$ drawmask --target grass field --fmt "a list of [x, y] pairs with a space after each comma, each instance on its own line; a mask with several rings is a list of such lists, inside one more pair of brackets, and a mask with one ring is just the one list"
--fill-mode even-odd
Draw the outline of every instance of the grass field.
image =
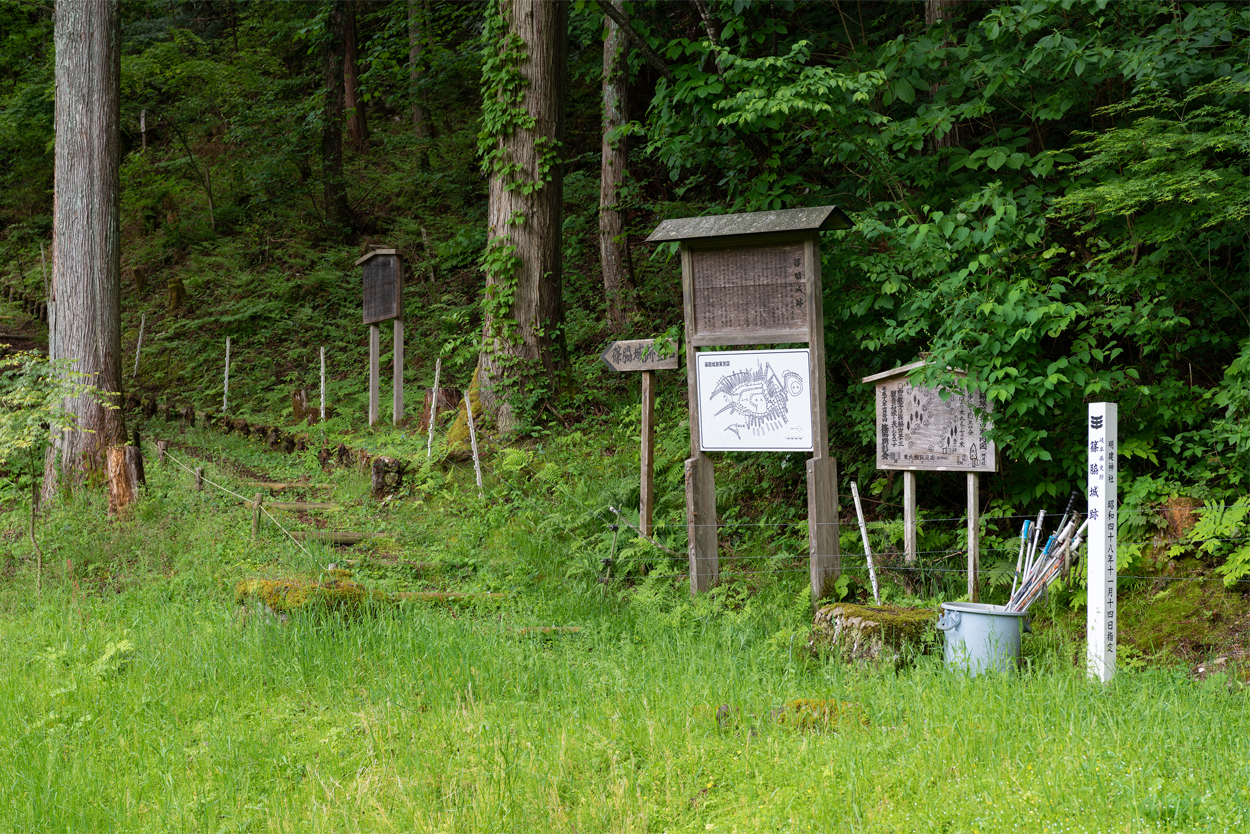
[[[604, 584], [572, 574], [558, 541], [502, 514], [472, 511], [473, 491], [443, 482], [437, 498], [382, 505], [367, 499], [365, 479], [346, 471], [329, 478], [344, 509], [330, 520], [339, 529], [369, 524], [392, 535], [362, 551], [299, 550], [271, 525], [250, 541], [250, 511], [224, 492], [193, 493], [185, 471], [149, 464], [149, 493], [132, 520], [107, 523], [99, 500], [80, 497], [40, 520], [46, 560], [40, 593], [32, 560], [22, 555], [20, 508], [11, 517], [0, 616], [0, 830], [7, 831], [1115, 831], [1234, 831], [1250, 827], [1250, 703], [1245, 688], [1217, 675], [1200, 682], [1168, 669], [1124, 672], [1108, 687], [1086, 682], [1061, 627], [1026, 641], [1026, 668], [1019, 676], [967, 678], [928, 656], [902, 672], [810, 658], [801, 649], [810, 620], [805, 588], [776, 583], [747, 596], [721, 593], [691, 601], [673, 571], [659, 570], [633, 585]], [[313, 572], [347, 557], [373, 586], [504, 592], [507, 596], [460, 605], [378, 604], [353, 617], [309, 611], [283, 620], [234, 601], [234, 583], [246, 577]], [[244, 491], [240, 466], [288, 479], [308, 472], [306, 461], [264, 455], [243, 442], [192, 434], [175, 453], [203, 464], [216, 482]], [[442, 567], [418, 577], [389, 553]], [[522, 627], [577, 626], [581, 631], [534, 635]]]

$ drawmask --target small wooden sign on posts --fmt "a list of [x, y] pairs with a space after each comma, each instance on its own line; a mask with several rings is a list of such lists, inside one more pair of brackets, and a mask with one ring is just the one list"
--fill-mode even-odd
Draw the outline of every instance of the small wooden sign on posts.
[[370, 325], [369, 348], [369, 425], [373, 427], [378, 417], [379, 405], [380, 321], [394, 319], [393, 405], [393, 422], [397, 424], [403, 418], [404, 402], [404, 376], [403, 309], [404, 267], [402, 258], [395, 249], [376, 249], [354, 262], [358, 266], [362, 266], [363, 312], [363, 323]]
[[655, 390], [654, 371], [679, 368], [678, 346], [673, 340], [653, 339], [613, 341], [601, 355], [602, 361], [612, 370], [620, 372], [641, 372], [641, 391], [642, 407], [641, 428], [640, 533], [649, 539], [653, 534], [654, 486], [654, 422]]
[[[732, 361], [715, 352], [705, 366], [697, 347], [806, 344], [807, 375], [793, 407], [810, 411], [811, 441], [798, 446], [813, 452], [807, 463], [810, 574], [813, 603], [818, 602], [840, 571], [836, 463], [829, 457], [826, 400], [823, 299], [821, 281], [820, 232], [851, 229], [851, 221], [836, 205], [810, 208], [676, 219], [663, 222], [647, 240], [652, 243], [675, 241], [680, 242], [692, 455], [685, 463], [691, 592], [707, 591], [719, 578], [718, 546], [714, 470], [703, 435], [702, 409], [731, 409], [736, 402], [743, 431], [774, 437], [789, 429], [789, 378], [784, 373], [774, 381], [776, 368], [766, 351], [755, 351], [759, 358], [728, 374], [714, 372], [701, 382], [697, 368], [713, 368], [711, 361]], [[727, 400], [717, 400], [718, 388], [729, 387]]]
[[913, 385], [908, 378], [909, 374], [925, 365], [926, 361], [919, 361], [863, 378], [862, 383], [875, 383], [877, 443], [876, 464], [878, 469], [902, 470], [904, 474], [904, 553], [907, 566], [916, 565], [918, 557], [916, 471], [962, 471], [967, 473], [968, 573], [969, 598], [974, 602], [978, 599], [976, 576], [979, 569], [979, 473], [997, 471], [996, 445], [985, 436], [986, 427], [977, 415], [974, 406], [984, 412], [992, 410], [984, 392], [968, 393]]

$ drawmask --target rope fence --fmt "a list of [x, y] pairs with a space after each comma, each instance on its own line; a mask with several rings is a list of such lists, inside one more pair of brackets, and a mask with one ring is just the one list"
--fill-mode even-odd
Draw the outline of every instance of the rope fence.
[[[503, 499], [526, 508], [539, 518], [537, 522], [526, 513], [513, 513], [512, 518], [522, 521], [540, 540], [561, 540], [580, 548], [589, 556], [600, 557], [608, 547], [605, 541], [592, 541], [567, 515], [556, 511], [522, 481], [514, 481], [479, 455], [476, 463], [488, 477], [482, 490], [485, 501]], [[715, 527], [723, 541], [718, 559], [730, 568], [719, 573], [723, 578], [808, 573], [806, 542], [799, 542], [796, 554], [736, 554], [732, 541], [736, 534], [756, 532], [766, 537], [769, 531], [800, 531], [808, 528], [807, 518], [778, 521], [726, 521], [694, 527]], [[685, 549], [684, 543], [661, 539], [662, 530], [655, 531], [651, 542], [631, 528], [633, 523], [612, 506], [593, 506], [554, 478], [547, 477], [532, 465], [527, 454], [510, 457], [510, 466], [519, 476], [523, 470], [538, 478], [571, 505], [581, 509], [587, 517], [603, 525], [603, 533], [612, 532], [612, 554], [623, 531], [627, 541], [651, 544], [659, 558], [681, 559], [677, 552]], [[1177, 529], [1179, 519], [1216, 510], [1225, 511], [1234, 505], [1205, 503], [1153, 509], [1119, 510], [1120, 523], [1150, 520], [1160, 535], [1119, 542], [1120, 548], [1148, 548], [1156, 550], [1186, 543], [1193, 544], [1217, 542], [1223, 544], [1250, 541], [1250, 535], [1193, 538], [1165, 535]], [[929, 564], [901, 563], [901, 547], [893, 541], [902, 537], [902, 518], [867, 521], [867, 529], [877, 540], [886, 532], [885, 546], [874, 555], [886, 572], [907, 575], [965, 575], [966, 567], [943, 567], [936, 563], [967, 556], [964, 547], [918, 550], [915, 556]], [[1032, 514], [981, 516], [982, 529], [1006, 542], [1019, 542], [1016, 524], [1034, 518]], [[921, 535], [949, 525], [942, 533], [958, 537], [967, 521], [963, 516], [920, 517], [917, 524]], [[1223, 577], [1150, 575], [1119, 574], [1125, 580], [1224, 582]], [[262, 503], [260, 509], [304, 554], [313, 555]], [[1017, 550], [1017, 546], [981, 546], [982, 556], [1003, 555], [1006, 563]], [[205, 477], [203, 482], [247, 504], [253, 500]], [[504, 447], [487, 438], [477, 438], [483, 451], [504, 452]], [[867, 559], [866, 555], [852, 548], [842, 552], [841, 559], [853, 562]], [[841, 570], [852, 573], [867, 572], [867, 566], [844, 565]], [[166, 450], [166, 454], [177, 466], [192, 474], [193, 470]], [[982, 568], [982, 574], [999, 574], [1001, 570]], [[429, 442], [433, 443], [434, 422], [431, 418]], [[775, 564], [793, 558], [795, 566]], [[760, 565], [758, 569], [746, 570], [750, 564]], [[622, 516], [613, 519], [610, 511]]]

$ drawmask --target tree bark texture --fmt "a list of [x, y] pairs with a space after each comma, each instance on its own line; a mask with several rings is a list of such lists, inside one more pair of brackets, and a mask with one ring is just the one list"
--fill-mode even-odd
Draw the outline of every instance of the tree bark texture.
[[348, 0], [344, 8], [345, 30], [344, 90], [344, 102], [348, 117], [349, 136], [352, 146], [357, 149], [363, 149], [368, 144], [369, 134], [364, 103], [361, 97], [359, 86], [358, 43], [356, 20], [356, 0]]
[[408, 0], [409, 46], [409, 74], [412, 100], [411, 115], [415, 136], [419, 139], [431, 138], [430, 115], [423, 103], [424, 95], [422, 84], [424, 73], [423, 57], [424, 41], [428, 34], [427, 0]]
[[57, 0], [55, 36], [56, 117], [53, 260], [51, 295], [58, 311], [49, 338], [52, 356], [72, 361], [74, 370], [105, 395], [84, 394], [66, 404], [76, 423], [71, 430], [55, 431], [45, 464], [44, 499], [54, 497], [62, 482], [78, 484], [89, 471], [103, 479], [109, 447], [124, 441], [124, 420], [121, 405], [119, 160], [120, 40], [119, 5], [111, 0]]
[[[947, 20], [951, 15], [952, 10], [958, 6], [963, 0], [925, 0], [925, 18], [926, 26], [932, 26]], [[959, 126], [956, 122], [946, 134], [940, 136], [934, 135], [931, 140], [932, 150], [936, 152], [947, 148], [958, 147], [961, 143]], [[942, 86], [938, 84], [931, 84], [931, 94], [935, 99]]]
[[108, 463], [107, 468], [109, 495], [108, 515], [113, 516], [123, 515], [128, 512], [127, 508], [135, 501], [136, 485], [132, 479], [133, 471], [127, 466], [126, 455], [126, 446], [110, 446], [107, 451]]
[[615, 329], [622, 328], [629, 313], [633, 312], [631, 265], [626, 234], [626, 218], [619, 204], [619, 195], [627, 173], [627, 142], [624, 136], [611, 137], [627, 122], [628, 40], [621, 28], [613, 19], [607, 17], [602, 81], [603, 113], [601, 160], [601, 185], [599, 223], [601, 264], [608, 315]]
[[343, 237], [349, 223], [349, 211], [343, 174], [343, 147], [342, 132], [344, 112], [344, 73], [346, 32], [344, 0], [335, 0], [331, 5], [327, 22], [328, 36], [324, 67], [324, 102], [322, 144], [323, 178], [323, 199], [325, 206], [326, 222], [332, 236]]
[[[507, 311], [487, 313], [483, 351], [480, 357], [480, 402], [502, 432], [511, 431], [519, 424], [512, 395], [555, 390], [567, 374], [567, 358], [562, 336], [562, 171], [561, 160], [564, 120], [568, 3], [539, 0], [500, 0], [498, 7], [510, 34], [519, 37], [525, 52], [518, 67], [525, 80], [521, 103], [533, 127], [514, 126], [494, 141], [504, 154], [507, 172], [492, 174], [489, 188], [488, 247], [514, 247], [515, 268], [502, 275], [487, 274], [486, 294], [512, 294]], [[506, 48], [503, 42], [486, 48]], [[498, 95], [494, 90], [484, 90], [484, 95]]]

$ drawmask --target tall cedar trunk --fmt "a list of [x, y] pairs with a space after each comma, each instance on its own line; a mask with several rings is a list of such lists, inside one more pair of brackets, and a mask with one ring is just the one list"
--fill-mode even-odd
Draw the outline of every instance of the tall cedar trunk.
[[[562, 224], [562, 152], [568, 12], [568, 3], [543, 0], [500, 0], [499, 9], [509, 33], [520, 38], [526, 54], [518, 67], [525, 80], [521, 105], [534, 122], [533, 128], [515, 127], [495, 140], [514, 168], [510, 174], [493, 174], [489, 184], [488, 247], [513, 246], [517, 265], [509, 276], [487, 275], [486, 294], [500, 293], [503, 281], [515, 284], [506, 323], [487, 313], [483, 349], [479, 361], [480, 402], [502, 432], [512, 431], [519, 422], [511, 396], [549, 392], [561, 385], [567, 374], [568, 362], [563, 337], [561, 238]], [[486, 48], [507, 48], [502, 41]], [[497, 95], [496, 91], [484, 89], [484, 95]]]
[[107, 0], [58, 0], [56, 7], [55, 42], [56, 119], [52, 296], [57, 312], [49, 340], [50, 355], [73, 361], [73, 370], [86, 375], [84, 379], [106, 394], [102, 398], [88, 393], [66, 403], [76, 422], [72, 430], [55, 433], [45, 464], [44, 499], [52, 499], [62, 483], [77, 484], [89, 473], [103, 481], [109, 445], [121, 443], [125, 434], [122, 412], [121, 405], [119, 172], [120, 20], [118, 3]]
[[[927, 27], [940, 23], [949, 18], [951, 11], [963, 0], [925, 0], [925, 20]], [[931, 140], [933, 151], [960, 146], [959, 127], [957, 123], [952, 125], [950, 131], [940, 136], [934, 135]], [[931, 94], [935, 99], [942, 85], [931, 84]]]
[[601, 158], [601, 186], [599, 223], [601, 263], [608, 314], [615, 328], [622, 328], [628, 314], [633, 312], [632, 281], [624, 214], [619, 205], [619, 193], [624, 184], [627, 168], [627, 145], [625, 136], [609, 139], [627, 120], [628, 40], [617, 23], [608, 17], [604, 49], [602, 96], [603, 100], [603, 124]]
[[359, 87], [358, 45], [356, 19], [356, 0], [347, 0], [344, 17], [345, 21], [344, 102], [348, 117], [348, 126], [351, 145], [357, 149], [362, 149], [367, 145], [369, 136], [364, 103], [361, 99]]
[[424, 95], [421, 84], [424, 73], [423, 58], [424, 39], [428, 36], [427, 0], [408, 0], [409, 46], [409, 67], [412, 104], [411, 114], [415, 136], [419, 139], [431, 138], [430, 114], [423, 105]]
[[343, 172], [342, 126], [344, 113], [344, 61], [346, 34], [344, 0], [333, 0], [327, 22], [328, 35], [325, 59], [324, 102], [322, 143], [323, 171], [323, 195], [327, 226], [332, 237], [344, 236], [350, 221]]

